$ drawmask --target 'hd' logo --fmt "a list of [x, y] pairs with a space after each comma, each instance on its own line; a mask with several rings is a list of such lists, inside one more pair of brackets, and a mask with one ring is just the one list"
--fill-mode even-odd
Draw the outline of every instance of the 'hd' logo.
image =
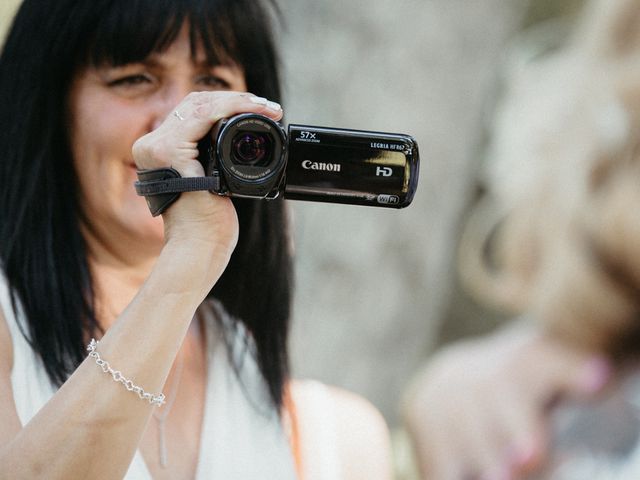
[[384, 167], [378, 166], [376, 169], [376, 176], [389, 177], [393, 174], [392, 169], [389, 167]]

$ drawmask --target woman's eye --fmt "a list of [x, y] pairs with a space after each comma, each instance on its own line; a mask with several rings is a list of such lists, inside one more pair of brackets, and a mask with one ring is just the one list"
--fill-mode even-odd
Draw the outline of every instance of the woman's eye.
[[232, 88], [229, 82], [217, 76], [211, 75], [204, 75], [197, 78], [195, 82], [199, 85], [203, 85], [208, 88], [222, 90], [228, 90]]
[[114, 87], [121, 86], [135, 86], [152, 83], [152, 80], [149, 76], [141, 74], [136, 74], [132, 75], [129, 75], [118, 78], [109, 82], [109, 85]]

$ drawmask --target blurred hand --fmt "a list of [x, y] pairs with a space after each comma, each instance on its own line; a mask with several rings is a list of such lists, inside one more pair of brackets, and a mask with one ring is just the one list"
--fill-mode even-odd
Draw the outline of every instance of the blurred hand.
[[414, 379], [404, 398], [403, 415], [414, 445], [423, 478], [431, 480], [462, 480], [466, 479], [501, 480], [522, 478], [544, 464], [549, 444], [549, 408], [558, 398], [590, 396], [600, 391], [611, 377], [612, 368], [604, 358], [575, 349], [548, 337], [532, 327], [519, 324], [482, 339], [460, 343], [445, 349], [436, 355]]

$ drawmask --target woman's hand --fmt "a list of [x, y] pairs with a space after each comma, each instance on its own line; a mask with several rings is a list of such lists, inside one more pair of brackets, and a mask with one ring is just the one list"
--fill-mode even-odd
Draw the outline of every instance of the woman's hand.
[[[241, 113], [255, 113], [264, 115], [276, 121], [282, 119], [282, 109], [279, 105], [248, 93], [228, 92], [195, 92], [188, 95], [173, 111], [158, 128], [140, 138], [133, 146], [133, 157], [138, 169], [142, 170], [166, 167], [172, 167], [184, 177], [204, 176], [204, 170], [198, 159], [198, 141], [205, 137], [215, 123], [222, 119]], [[228, 257], [234, 249], [238, 235], [238, 223], [235, 211], [229, 198], [213, 195], [208, 192], [189, 192], [182, 195], [163, 215], [165, 226], [165, 241], [169, 243], [175, 241], [186, 242], [193, 247], [194, 242], [208, 249], [217, 251]]]
[[549, 438], [549, 405], [562, 396], [588, 396], [600, 391], [610, 377], [611, 369], [606, 361], [552, 340], [533, 328], [518, 325], [484, 339], [461, 343], [443, 350], [417, 375], [405, 398], [403, 414], [414, 444], [423, 478], [433, 480], [456, 480], [470, 478], [503, 480], [521, 478], [542, 464], [547, 454]]

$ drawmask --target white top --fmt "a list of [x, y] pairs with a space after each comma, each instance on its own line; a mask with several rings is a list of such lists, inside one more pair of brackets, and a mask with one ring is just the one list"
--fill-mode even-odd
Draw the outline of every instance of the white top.
[[[251, 351], [253, 345], [244, 329], [231, 327], [233, 323], [218, 304], [212, 304], [205, 313], [208, 353], [206, 397], [198, 463], [196, 473], [196, 480], [215, 479], [235, 480], [258, 479], [295, 480], [294, 463], [288, 440], [277, 413], [269, 405], [267, 389]], [[31, 348], [19, 330], [18, 320], [26, 332], [23, 310], [18, 306], [18, 318], [14, 315], [4, 275], [0, 274], [0, 306], [10, 330], [14, 354], [11, 378], [15, 403], [21, 423], [25, 425], [55, 393], [56, 389], [49, 380], [40, 359]], [[124, 480], [148, 480], [152, 479], [141, 454], [137, 450]], [[231, 356], [213, 318], [207, 318], [219, 314], [230, 332], [234, 332], [231, 344]], [[229, 356], [242, 361], [235, 362], [238, 367], [238, 375], [233, 369]]]

